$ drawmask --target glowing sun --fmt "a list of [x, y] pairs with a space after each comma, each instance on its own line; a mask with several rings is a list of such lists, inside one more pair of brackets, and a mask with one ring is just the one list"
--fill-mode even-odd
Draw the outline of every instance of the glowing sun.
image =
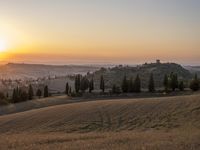
[[5, 40], [1, 40], [0, 38], [0, 52], [2, 52], [6, 50], [7, 49], [7, 45]]

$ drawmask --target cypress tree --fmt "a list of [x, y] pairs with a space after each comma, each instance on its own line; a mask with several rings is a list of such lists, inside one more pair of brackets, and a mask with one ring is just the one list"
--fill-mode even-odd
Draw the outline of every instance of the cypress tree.
[[100, 88], [104, 94], [105, 88], [104, 78], [102, 74], [100, 81]]
[[48, 97], [49, 95], [48, 86], [45, 86], [44, 89], [44, 98]]
[[77, 81], [78, 83], [77, 79], [77, 75], [76, 74], [75, 79], [74, 85], [76, 93], [80, 92], [79, 91], [78, 85]]
[[91, 81], [89, 83], [89, 91], [91, 94], [94, 89], [94, 80], [92, 78]]
[[81, 75], [79, 74], [80, 75], [76, 75], [75, 80], [75, 89], [76, 93], [79, 93], [81, 84]]
[[[33, 99], [34, 94], [32, 86], [33, 85], [29, 85], [28, 95], [28, 99], [31, 100]], [[23, 94], [25, 94], [24, 92]]]
[[14, 88], [11, 101], [12, 103], [16, 103], [17, 96], [16, 93], [16, 89]]
[[152, 73], [150, 76], [148, 88], [149, 90], [149, 92], [155, 92], [155, 88], [153, 75]]
[[68, 95], [69, 95], [69, 86], [68, 82], [66, 83], [65, 94]]
[[127, 93], [128, 91], [128, 82], [126, 76], [127, 75], [125, 75], [122, 82], [121, 88], [123, 93]]
[[139, 93], [141, 92], [141, 81], [139, 75], [137, 75], [134, 82], [134, 92]]
[[133, 91], [134, 93], [134, 86], [133, 79], [131, 77], [128, 83], [128, 91], [132, 93]]
[[20, 90], [17, 86], [17, 88], [15, 88], [14, 87], [12, 96], [11, 101], [12, 103], [16, 103], [20, 102], [27, 101], [29, 97], [28, 93], [21, 89]]
[[20, 98], [19, 95], [20, 91], [18, 86], [16, 89], [16, 95], [15, 93], [16, 98], [15, 99], [15, 103], [20, 102]]
[[177, 74], [174, 74], [173, 71], [170, 75], [170, 88], [173, 90], [171, 91], [175, 91], [176, 88], [178, 88], [178, 78]]
[[82, 92], [86, 92], [84, 91], [87, 90], [89, 87], [89, 82], [87, 78], [85, 77], [84, 76], [81, 80], [80, 88]]

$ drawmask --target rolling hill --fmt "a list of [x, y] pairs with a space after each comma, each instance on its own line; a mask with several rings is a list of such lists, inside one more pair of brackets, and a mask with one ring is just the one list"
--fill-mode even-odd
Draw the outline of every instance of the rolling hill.
[[3, 79], [31, 79], [29, 78], [35, 79], [43, 77], [54, 76], [63, 76], [75, 74], [79, 73], [80, 74], [85, 74], [88, 72], [97, 70], [101, 67], [97, 66], [93, 66], [73, 65], [53, 65], [35, 64], [24, 64], [12, 63], [8, 63], [8, 64], [0, 66], [0, 70], [1, 70], [0, 74], [0, 78]]
[[[99, 86], [100, 75], [104, 75], [106, 89], [108, 90], [112, 88], [113, 84], [120, 86], [125, 74], [129, 80], [130, 78], [134, 79], [138, 73], [141, 79], [142, 88], [146, 89], [148, 85], [150, 75], [152, 72], [154, 76], [155, 86], [159, 89], [163, 87], [163, 79], [165, 74], [169, 74], [173, 72], [178, 74], [179, 80], [183, 80], [186, 86], [188, 85], [188, 81], [192, 79], [194, 72], [190, 72], [179, 64], [171, 63], [157, 63], [145, 64], [137, 66], [121, 66], [111, 67], [107, 66], [104, 68], [100, 68], [100, 65], [94, 66], [76, 66], [72, 65], [60, 66], [51, 65], [29, 64], [16, 64], [10, 63], [0, 67], [1, 72], [0, 73], [0, 78], [8, 80], [1, 80], [0, 83], [0, 90], [5, 92], [9, 91], [10, 95], [12, 95], [13, 87], [22, 86], [27, 86], [31, 83], [35, 88], [33, 89], [43, 88], [44, 85], [48, 85], [49, 89], [50, 89], [51, 93], [59, 93], [65, 91], [66, 82], [68, 82], [73, 90], [74, 86], [74, 78], [69, 78], [69, 76], [67, 75], [82, 74], [84, 75], [87, 74], [88, 79], [94, 78], [95, 88], [98, 92]], [[14, 79], [10, 81], [9, 79]]]
[[[135, 99], [105, 100], [67, 104], [28, 111], [9, 115], [5, 115], [0, 117], [0, 133], [10, 131], [20, 132], [25, 130], [28, 131], [36, 131], [40, 130], [49, 132], [50, 131], [75, 132], [74, 131], [80, 132], [91, 131], [113, 131], [124, 130], [147, 129], [165, 129], [185, 127], [188, 126], [188, 123], [194, 127], [200, 128], [200, 123], [199, 125], [200, 117], [200, 95], [195, 95], [191, 96], [181, 96], [173, 97], [157, 98]], [[30, 125], [30, 121], [35, 123]]]
[[199, 77], [200, 75], [200, 66], [186, 66], [184, 67], [192, 73], [195, 74], [196, 73]]
[[151, 63], [149, 64], [145, 64], [137, 66], [118, 66], [111, 68], [100, 68], [102, 69], [96, 71], [92, 74], [88, 75], [90, 79], [91, 78], [93, 77], [95, 82], [96, 87], [99, 87], [99, 80], [101, 75], [103, 75], [105, 79], [105, 84], [107, 88], [111, 88], [114, 83], [120, 86], [125, 74], [128, 79], [132, 78], [133, 79], [138, 75], [136, 74], [140, 75], [142, 87], [145, 88], [147, 88], [149, 80], [150, 74], [153, 73], [156, 87], [158, 87], [158, 88], [163, 86], [163, 81], [164, 77], [166, 74], [168, 75], [172, 72], [177, 74], [179, 79], [180, 80], [184, 80], [185, 82], [189, 81], [193, 77], [192, 73], [180, 65], [179, 64], [171, 63]]
[[159, 98], [133, 99], [106, 100], [72, 103], [32, 110], [8, 115], [0, 116], [0, 149], [50, 149], [54, 148], [59, 149], [86, 149], [129, 149], [135, 147], [135, 149], [164, 149], [169, 150], [173, 149], [188, 150], [196, 149], [200, 145], [199, 141], [200, 133], [200, 94], [195, 95]]

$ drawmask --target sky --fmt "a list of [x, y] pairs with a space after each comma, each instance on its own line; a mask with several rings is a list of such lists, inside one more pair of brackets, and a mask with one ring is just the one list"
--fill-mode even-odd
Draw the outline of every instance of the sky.
[[118, 63], [131, 64], [155, 61], [157, 59], [164, 61], [171, 61], [183, 64], [200, 64], [200, 0], [0, 0], [0, 62], [20, 62], [61, 64], [74, 63]]

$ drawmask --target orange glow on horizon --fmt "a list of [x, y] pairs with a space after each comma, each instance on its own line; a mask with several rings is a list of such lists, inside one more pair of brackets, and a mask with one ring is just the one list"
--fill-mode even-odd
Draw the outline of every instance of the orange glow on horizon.
[[[181, 19], [182, 15], [176, 18], [162, 14], [164, 16], [156, 16], [160, 13], [148, 12], [140, 9], [136, 11], [136, 9], [128, 8], [130, 9], [127, 13], [126, 11], [129, 5], [126, 6], [124, 12], [113, 10], [108, 9], [105, 13], [100, 12], [92, 13], [81, 4], [82, 11], [81, 9], [74, 12], [74, 10], [66, 9], [59, 13], [60, 8], [55, 12], [51, 12], [52, 10], [45, 7], [49, 13], [43, 15], [43, 11], [36, 13], [34, 6], [29, 6], [33, 13], [24, 13], [18, 5], [9, 3], [6, 8], [13, 4], [10, 8], [10, 14], [2, 13], [0, 15], [0, 60], [3, 61], [58, 61], [62, 60], [63, 61], [71, 59], [85, 61], [91, 60], [117, 62], [135, 62], [140, 60], [145, 61], [157, 59], [169, 60], [174, 59], [174, 60], [193, 61], [199, 62], [200, 54], [199, 52], [200, 48], [200, 35], [198, 23], [190, 24], [192, 23]], [[41, 4], [34, 1], [32, 2], [39, 5]], [[138, 13], [132, 12], [130, 11], [135, 11]], [[12, 9], [11, 8], [16, 8], [16, 10]], [[196, 16], [193, 17], [194, 21]], [[1, 42], [2, 38], [4, 42]], [[98, 7], [99, 5], [93, 6]], [[9, 10], [5, 9], [6, 12]]]

